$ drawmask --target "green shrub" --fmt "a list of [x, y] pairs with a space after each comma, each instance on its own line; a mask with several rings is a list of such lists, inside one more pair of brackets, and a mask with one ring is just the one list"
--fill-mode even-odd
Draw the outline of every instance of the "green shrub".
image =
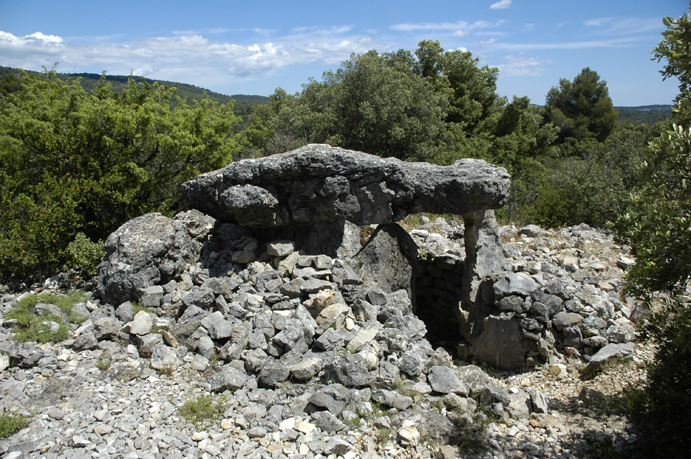
[[22, 415], [14, 414], [9, 413], [3, 410], [0, 414], [0, 438], [5, 438], [24, 428], [28, 425], [28, 419]]
[[631, 392], [633, 418], [640, 430], [638, 437], [643, 457], [691, 458], [691, 307], [679, 294], [688, 294], [691, 278], [691, 151], [690, 109], [691, 105], [691, 56], [687, 51], [691, 43], [691, 15], [687, 14], [678, 19], [663, 18], [667, 29], [663, 34], [664, 38], [652, 52], [657, 60], [666, 60], [667, 64], [662, 72], [665, 78], [672, 76], [678, 77], [680, 92], [676, 100], [673, 128], [650, 144], [648, 154], [640, 169], [640, 185], [631, 196], [628, 213], [618, 222], [619, 233], [630, 245], [637, 262], [628, 274], [630, 289], [650, 302], [657, 292], [666, 292], [660, 309], [653, 314], [644, 330], [658, 346], [654, 359], [648, 366], [648, 379], [644, 386]]
[[633, 388], [628, 395], [631, 405], [631, 416], [642, 433], [638, 436], [641, 449], [647, 457], [665, 457], [672, 458], [691, 457], [691, 308], [675, 300], [669, 300], [659, 313], [654, 314], [645, 330], [658, 345], [653, 362], [649, 365], [647, 383], [641, 388]]
[[142, 311], [146, 312], [150, 314], [153, 314], [153, 310], [150, 308], [146, 306], [141, 302], [137, 301], [136, 301], [134, 302], [133, 303], [133, 315], [135, 315]]
[[232, 129], [236, 121], [232, 111], [232, 103], [220, 105], [207, 99], [189, 105], [175, 95], [176, 88], [130, 80], [123, 91], [117, 92], [103, 79], [92, 92], [87, 92], [77, 80], [63, 81], [51, 70], [44, 75], [24, 74], [20, 79], [20, 88], [0, 99], [0, 276], [17, 277], [49, 275], [68, 263], [92, 270], [98, 252], [92, 241], [103, 239], [126, 221], [149, 211], [171, 212], [180, 202], [178, 185], [200, 173], [227, 165], [231, 160], [235, 145]]
[[80, 270], [89, 276], [94, 276], [96, 273], [96, 267], [105, 254], [103, 245], [103, 241], [92, 242], [84, 233], [78, 232], [74, 239], [67, 247], [67, 266], [73, 268]]
[[110, 368], [112, 364], [112, 360], [110, 359], [98, 359], [95, 364], [95, 365], [98, 369], [102, 371], [106, 371]]
[[[78, 291], [74, 291], [63, 295], [50, 294], [30, 295], [23, 298], [5, 314], [5, 319], [13, 319], [17, 321], [18, 325], [13, 338], [18, 341], [35, 341], [42, 343], [51, 341], [58, 342], [67, 339], [69, 335], [69, 324], [79, 325], [86, 319], [71, 310], [74, 304], [88, 299], [88, 295]], [[34, 307], [39, 303], [52, 304], [57, 306], [60, 312], [59, 314], [39, 314]], [[57, 331], [52, 331], [49, 322], [55, 322], [58, 326]]]
[[178, 409], [178, 413], [189, 422], [193, 423], [197, 429], [208, 427], [220, 417], [221, 417], [224, 411], [225, 397], [215, 397], [211, 395], [200, 395], [193, 399], [187, 401]]

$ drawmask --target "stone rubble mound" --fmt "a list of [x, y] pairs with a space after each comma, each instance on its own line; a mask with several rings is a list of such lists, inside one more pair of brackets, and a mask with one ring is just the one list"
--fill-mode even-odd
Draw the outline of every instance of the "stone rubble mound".
[[[633, 350], [632, 303], [621, 300], [621, 276], [629, 261], [607, 234], [582, 226], [555, 231], [507, 227], [501, 229], [509, 271], [497, 274], [491, 288], [483, 286], [482, 295], [491, 295], [496, 305], [479, 318], [484, 330], [477, 342], [453, 342], [440, 330], [430, 333], [425, 321], [436, 327], [435, 320], [415, 314], [434, 296], [418, 295], [416, 307], [406, 290], [393, 285], [383, 288], [368, 273], [335, 257], [302, 253], [291, 240], [260, 241], [233, 224], [221, 224], [194, 210], [168, 220], [154, 213], [129, 222], [108, 240], [118, 264], [142, 285], [135, 296], [118, 304], [94, 300], [78, 307], [88, 318], [64, 346], [20, 344], [10, 341], [11, 323], [3, 323], [0, 352], [13, 362], [14, 377], [0, 383], [5, 394], [1, 408], [21, 408], [47, 413], [18, 443], [10, 438], [0, 442], [0, 454], [17, 451], [51, 457], [67, 454], [131, 455], [147, 451], [148, 444], [127, 439], [133, 431], [156, 444], [153, 457], [262, 457], [270, 446], [281, 457], [326, 457], [333, 454], [344, 457], [432, 457], [439, 453], [454, 458], [457, 450], [443, 446], [455, 442], [488, 416], [526, 424], [549, 413], [549, 402], [539, 391], [498, 386], [480, 367], [457, 360], [456, 352], [479, 359], [490, 341], [485, 333], [505, 332], [498, 345], [520, 347], [520, 356], [511, 347], [491, 357], [541, 366], [543, 362], [560, 366], [579, 356], [599, 371], [610, 357], [630, 357]], [[408, 236], [419, 248], [419, 265], [414, 271], [406, 257], [381, 262], [387, 267], [418, 278], [418, 288], [442, 278], [463, 262], [462, 227], [439, 218], [433, 223], [423, 217], [421, 226]], [[199, 433], [179, 419], [175, 409], [200, 390], [227, 394], [229, 403], [221, 427]], [[123, 408], [103, 408], [123, 405], [107, 388], [121, 381], [138, 382], [126, 396], [145, 402], [145, 408], [119, 421]], [[161, 259], [175, 266], [186, 257], [196, 258], [173, 277], [150, 270]], [[138, 236], [154, 224], [170, 230], [161, 234], [175, 235], [183, 227], [188, 234], [156, 240]], [[114, 364], [96, 380], [94, 363], [106, 355]], [[390, 232], [382, 231], [369, 245], [386, 236], [386, 254], [399, 242]], [[8, 310], [18, 297], [3, 296], [2, 311]], [[189, 384], [164, 377], [185, 374]], [[447, 347], [439, 347], [434, 336], [446, 338]], [[161, 390], [173, 394], [160, 401]], [[70, 443], [60, 443], [66, 435], [73, 435]], [[125, 253], [138, 253], [126, 260]]]
[[[566, 356], [584, 356], [591, 368], [600, 369], [605, 362], [615, 357], [631, 357], [635, 335], [633, 320], [636, 309], [634, 299], [623, 295], [623, 274], [633, 263], [613, 241], [612, 236], [584, 225], [549, 232], [532, 225], [524, 228], [502, 227], [502, 235], [507, 271], [499, 272], [484, 280], [465, 341], [457, 349], [461, 358], [479, 360], [499, 369], [518, 369], [556, 361]], [[418, 278], [418, 302], [424, 297], [430, 308], [441, 320], [422, 318], [442, 336], [454, 336], [448, 326], [453, 320], [438, 311], [451, 307], [450, 298], [458, 298], [459, 292], [449, 280], [458, 276], [452, 272], [461, 268], [462, 250], [438, 234], [419, 229], [410, 231], [416, 243], [421, 247], [421, 257], [437, 276], [427, 274]]]
[[[158, 437], [157, 450], [163, 456], [267, 457], [263, 448], [276, 444], [273, 457], [364, 457], [376, 454], [431, 457], [425, 441], [442, 447], [463, 437], [469, 429], [488, 416], [519, 420], [548, 411], [550, 402], [538, 393], [500, 387], [473, 361], [502, 370], [516, 370], [582, 358], [593, 372], [601, 371], [610, 359], [631, 357], [633, 350], [632, 304], [621, 295], [623, 271], [630, 263], [607, 235], [584, 225], [554, 232], [531, 226], [498, 228], [492, 211], [506, 200], [509, 181], [504, 169], [468, 159], [446, 167], [384, 159], [317, 144], [280, 156], [237, 162], [184, 184], [183, 192], [195, 208], [170, 218], [154, 213], [133, 219], [114, 232], [105, 243], [106, 254], [98, 269], [96, 298], [77, 309], [88, 319], [73, 330], [65, 348], [11, 342], [12, 321], [0, 322], [0, 353], [17, 371], [0, 385], [14, 398], [4, 398], [0, 408], [16, 409], [41, 399], [11, 386], [27, 374], [60, 375], [107, 356], [114, 364], [102, 375], [110, 381], [159, 380], [155, 375], [190, 375], [182, 391], [208, 391], [229, 396], [222, 432], [187, 442], [168, 401], [150, 407], [165, 423], [141, 433]], [[65, 428], [57, 411], [37, 429], [30, 430], [23, 446], [0, 441], [0, 454], [44, 448], [45, 457], [55, 457], [75, 448], [120, 456], [143, 448], [125, 442], [112, 446], [140, 421], [120, 425], [110, 416], [119, 432], [93, 433], [75, 418], [68, 426], [81, 442], [62, 445], [55, 437]], [[393, 222], [418, 211], [460, 213], [464, 224], [421, 218], [421, 226], [409, 232]], [[60, 405], [61, 396], [80, 389], [63, 387], [46, 407]], [[82, 400], [74, 413], [106, 410]], [[6, 295], [0, 312], [6, 312], [20, 298]], [[112, 390], [87, 378], [79, 377], [99, 391]], [[143, 397], [138, 388], [128, 396]]]

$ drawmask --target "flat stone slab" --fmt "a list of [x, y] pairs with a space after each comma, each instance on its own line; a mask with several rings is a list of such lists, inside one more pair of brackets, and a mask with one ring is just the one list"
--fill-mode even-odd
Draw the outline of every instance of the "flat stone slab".
[[390, 223], [400, 220], [409, 214], [419, 212], [465, 214], [481, 209], [493, 209], [501, 207], [507, 200], [511, 178], [505, 169], [474, 159], [462, 159], [450, 166], [440, 166], [427, 163], [412, 163], [319, 144], [313, 144], [290, 152], [257, 159], [251, 159], [235, 162], [222, 169], [204, 174], [183, 184], [181, 192], [193, 207], [221, 221], [252, 227], [284, 226], [298, 223], [331, 222], [347, 220], [359, 225]]

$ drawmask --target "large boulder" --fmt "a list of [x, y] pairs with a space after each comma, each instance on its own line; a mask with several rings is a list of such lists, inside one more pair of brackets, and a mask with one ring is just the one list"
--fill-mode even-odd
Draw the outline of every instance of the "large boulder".
[[474, 326], [474, 334], [470, 339], [475, 356], [479, 361], [487, 363], [495, 368], [503, 370], [514, 370], [524, 368], [526, 360], [526, 353], [522, 331], [518, 320], [512, 317], [494, 316], [487, 316]]
[[298, 223], [329, 222], [347, 220], [359, 225], [389, 223], [400, 220], [408, 214], [422, 212], [464, 214], [483, 209], [494, 209], [502, 206], [508, 197], [510, 178], [505, 169], [491, 165], [481, 160], [463, 159], [450, 166], [439, 166], [426, 163], [412, 163], [324, 145], [313, 144], [288, 153], [262, 158], [233, 162], [223, 169], [207, 173], [183, 184], [182, 193], [192, 206], [222, 221], [252, 227], [284, 226]]
[[147, 287], [164, 284], [173, 279], [185, 270], [188, 264], [198, 260], [202, 245], [200, 241], [213, 229], [214, 219], [194, 210], [178, 214], [173, 220], [158, 213], [152, 213], [141, 216], [127, 222], [108, 237], [105, 243], [106, 254], [98, 267], [98, 294], [103, 301], [112, 304], [119, 304], [126, 301], [139, 300]]
[[419, 272], [417, 256], [417, 246], [410, 236], [403, 228], [396, 224], [379, 225], [360, 252], [355, 255], [349, 262], [350, 266], [357, 271], [366, 286], [380, 288], [386, 293], [391, 293], [400, 290], [404, 290], [408, 293], [408, 297], [414, 302], [415, 298], [415, 282]]

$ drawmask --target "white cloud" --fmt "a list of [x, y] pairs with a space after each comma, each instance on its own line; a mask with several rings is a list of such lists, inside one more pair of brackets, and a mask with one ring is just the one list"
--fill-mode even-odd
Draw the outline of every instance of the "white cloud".
[[544, 62], [537, 58], [531, 57], [524, 57], [521, 55], [508, 55], [504, 57], [505, 63], [496, 66], [500, 71], [502, 76], [542, 76], [544, 69]]
[[472, 31], [476, 30], [492, 28], [502, 25], [506, 21], [502, 20], [493, 22], [485, 21], [476, 21], [472, 23], [463, 20], [455, 22], [436, 22], [414, 23], [404, 23], [391, 26], [391, 29], [404, 32], [429, 31], [454, 31], [454, 34], [467, 34]]
[[40, 32], [36, 32], [31, 34], [20, 37], [18, 37], [8, 32], [0, 31], [0, 46], [4, 47], [7, 46], [14, 46], [19, 47], [30, 46], [59, 45], [63, 43], [63, 41], [61, 37], [53, 35], [46, 35]]
[[459, 21], [457, 22], [416, 23], [408, 23], [398, 24], [391, 26], [391, 29], [404, 32], [436, 30], [448, 30], [465, 29], [470, 25], [465, 21]]
[[661, 19], [657, 17], [645, 18], [623, 17], [603, 17], [590, 19], [584, 22], [587, 27], [600, 29], [601, 32], [620, 35], [633, 34], [649, 31], [662, 30], [664, 26]]
[[480, 44], [486, 45], [490, 45], [495, 43], [496, 42], [496, 38], [492, 38], [490, 39], [485, 41], [481, 41]]
[[53, 43], [58, 44], [63, 42], [62, 38], [58, 36], [52, 35], [45, 35], [40, 32], [36, 32], [27, 36], [24, 38], [35, 40], [40, 42], [49, 43]]
[[[97, 41], [85, 43], [81, 39], [65, 40], [60, 37], [39, 32], [20, 37], [0, 30], [0, 65], [36, 70], [59, 61], [59, 72], [100, 72], [105, 70], [110, 74], [128, 74], [132, 72], [138, 75], [174, 81], [189, 82], [202, 86], [224, 79], [225, 83], [270, 74], [278, 69], [299, 64], [320, 63], [330, 65], [348, 59], [352, 53], [363, 53], [372, 49], [388, 49], [388, 45], [365, 35], [351, 34], [352, 25], [327, 28], [303, 28], [285, 36], [271, 36], [269, 32], [259, 40], [243, 43], [209, 39], [202, 32], [140, 39], [124, 43], [104, 43]], [[221, 30], [208, 30], [205, 34], [219, 34]]]
[[501, 0], [497, 2], [490, 5], [490, 9], [506, 9], [510, 7], [512, 2], [512, 0]]
[[536, 50], [553, 50], [578, 49], [601, 48], [618, 48], [630, 46], [634, 42], [639, 40], [633, 36], [628, 38], [624, 38], [600, 40], [569, 42], [535, 43], [498, 43], [494, 45], [495, 49], [515, 50], [519, 51]]

